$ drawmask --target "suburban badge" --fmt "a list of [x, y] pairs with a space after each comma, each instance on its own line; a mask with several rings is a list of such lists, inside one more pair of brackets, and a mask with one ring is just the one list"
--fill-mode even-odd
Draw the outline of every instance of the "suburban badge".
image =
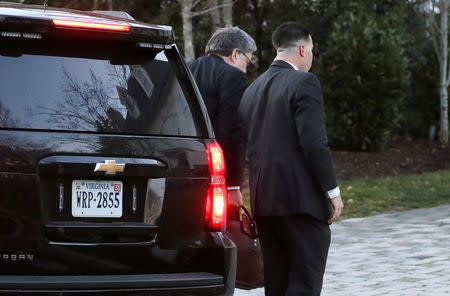
[[96, 163], [96, 168], [95, 166], [94, 172], [105, 172], [106, 175], [114, 175], [118, 172], [123, 172], [125, 167], [125, 164], [123, 163], [117, 163], [117, 165], [115, 160], [105, 160], [105, 163]]
[[5, 254], [0, 253], [0, 261], [13, 262], [23, 262], [28, 261], [26, 262], [31, 262], [34, 260], [34, 256], [33, 254], [23, 253], [3, 253]]

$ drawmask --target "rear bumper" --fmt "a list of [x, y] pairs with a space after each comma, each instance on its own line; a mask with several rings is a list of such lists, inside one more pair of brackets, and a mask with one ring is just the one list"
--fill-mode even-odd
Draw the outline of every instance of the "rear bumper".
[[[229, 237], [221, 232], [207, 233], [207, 240], [219, 250], [218, 254], [223, 253], [221, 270], [216, 273], [212, 272], [196, 272], [153, 274], [104, 275], [51, 275], [47, 276], [39, 275], [0, 275], [0, 296], [12, 295], [67, 296], [73, 296], [77, 295], [84, 296], [118, 296], [179, 295], [189, 296], [200, 295], [230, 296], [234, 294], [237, 258], [237, 252], [236, 247]], [[213, 255], [202, 257], [208, 260]]]
[[129, 294], [138, 295], [175, 295], [223, 295], [225, 291], [224, 279], [222, 276], [205, 272], [196, 272], [192, 273], [156, 274], [125, 275], [67, 276], [0, 276], [0, 290], [1, 295], [25, 295], [29, 294], [38, 295], [81, 295], [85, 294], [94, 295], [125, 295]]

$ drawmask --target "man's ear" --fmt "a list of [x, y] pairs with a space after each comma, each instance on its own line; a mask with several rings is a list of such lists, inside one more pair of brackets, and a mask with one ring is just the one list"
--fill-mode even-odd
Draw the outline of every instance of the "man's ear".
[[239, 51], [236, 47], [232, 52], [230, 56], [231, 60], [234, 62], [236, 62], [238, 54], [239, 54]]
[[304, 45], [300, 45], [298, 48], [299, 54], [301, 57], [304, 57], [305, 53], [305, 49]]

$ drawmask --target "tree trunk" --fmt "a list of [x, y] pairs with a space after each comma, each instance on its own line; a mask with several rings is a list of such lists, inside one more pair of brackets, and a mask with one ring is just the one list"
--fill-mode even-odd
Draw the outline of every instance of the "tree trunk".
[[448, 71], [447, 73], [449, 67], [448, 62], [448, 16], [449, 0], [441, 0], [439, 4], [440, 8], [440, 31], [441, 47], [440, 54], [441, 52], [440, 75], [440, 132], [440, 142], [443, 146], [448, 144], [449, 131], [448, 120], [448, 90], [449, 82]]
[[223, 0], [224, 7], [223, 8], [223, 16], [224, 22], [226, 26], [233, 26], [232, 16], [232, 12], [233, 0]]
[[108, 0], [107, 3], [108, 1], [108, 10], [112, 11], [113, 9], [113, 4], [112, 0]]
[[192, 8], [191, 4], [189, 0], [178, 0], [181, 6], [181, 12], [183, 27], [184, 50], [185, 60], [187, 61], [191, 61], [195, 59], [195, 55], [193, 43], [192, 22]]
[[440, 142], [443, 146], [448, 144], [449, 136], [448, 115], [448, 91], [447, 86], [443, 85], [441, 85], [440, 90], [440, 119], [441, 117], [440, 124], [440, 132], [439, 136]]
[[98, 0], [94, 0], [93, 3], [93, 10], [97, 10], [98, 4]]
[[217, 6], [218, 6], [218, 1], [216, 0], [209, 0], [209, 7], [213, 9], [211, 13], [211, 31], [214, 32], [219, 28], [221, 27], [221, 19], [220, 12]]

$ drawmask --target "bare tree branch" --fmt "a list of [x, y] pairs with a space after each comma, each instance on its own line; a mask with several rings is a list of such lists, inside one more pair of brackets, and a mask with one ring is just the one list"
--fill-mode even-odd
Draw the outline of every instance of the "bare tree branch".
[[[177, 0], [181, 7], [181, 11], [180, 11], [182, 19], [183, 27], [184, 51], [185, 60], [190, 61], [195, 59], [195, 55], [193, 42], [192, 23], [192, 18], [196, 16], [202, 15], [213, 12], [219, 8], [224, 7], [224, 5], [220, 5], [201, 10], [193, 11], [193, 7], [199, 4], [202, 0]], [[205, 1], [203, 0], [206, 5], [210, 1]]]
[[215, 10], [216, 9], [221, 8], [227, 6], [229, 6], [229, 4], [223, 4], [221, 5], [217, 5], [219, 6], [209, 8], [204, 10], [192, 12], [192, 16], [194, 17], [195, 16], [203, 15], [211, 12]]
[[205, 0], [196, 0], [192, 3], [191, 7], [194, 8], [201, 2]]

